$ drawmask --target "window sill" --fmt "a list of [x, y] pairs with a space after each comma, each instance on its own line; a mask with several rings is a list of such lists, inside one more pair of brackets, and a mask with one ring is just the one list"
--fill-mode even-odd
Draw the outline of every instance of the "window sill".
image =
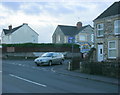
[[118, 57], [108, 57], [108, 59], [116, 59]]
[[97, 36], [97, 38], [103, 38], [105, 36]]

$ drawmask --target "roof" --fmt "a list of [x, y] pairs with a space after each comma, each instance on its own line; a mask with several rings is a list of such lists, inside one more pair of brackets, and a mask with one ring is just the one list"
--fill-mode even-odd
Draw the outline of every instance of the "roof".
[[119, 2], [115, 2], [108, 8], [101, 14], [94, 20], [99, 19], [106, 17], [111, 16], [112, 16], [120, 14], [120, 0]]
[[78, 30], [79, 29], [75, 26], [70, 26], [62, 25], [58, 25], [58, 26], [62, 31], [64, 34], [64, 35], [69, 36], [73, 36], [77, 34], [88, 26], [90, 25], [88, 25], [82, 27]]
[[6, 34], [4, 35], [10, 34], [17, 30], [24, 25], [20, 25], [20, 26], [14, 28], [10, 30], [8, 29], [3, 29], [3, 32]]
[[[24, 23], [22, 23], [24, 24], [17, 27], [10, 29], [12, 30], [7, 29], [3, 29], [3, 31], [5, 34], [6, 35], [10, 35], [11, 34], [20, 28], [24, 25], [28, 25]], [[37, 35], [40, 35], [36, 32], [31, 28]]]

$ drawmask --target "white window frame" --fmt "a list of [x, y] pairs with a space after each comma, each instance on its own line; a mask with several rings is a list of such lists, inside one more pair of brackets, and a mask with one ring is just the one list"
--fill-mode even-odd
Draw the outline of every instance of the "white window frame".
[[[112, 41], [108, 41], [108, 58], [113, 59], [117, 58], [115, 57], [117, 56], [113, 57], [110, 57], [109, 52], [111, 50], [116, 50], [117, 49], [116, 45], [116, 41], [114, 40]], [[109, 45], [110, 47], [110, 42], [115, 42], [115, 48], [110, 48]], [[116, 51], [116, 53], [117, 53], [117, 52]]]
[[[115, 20], [114, 23], [114, 31], [115, 35], [116, 35], [120, 34], [120, 25], [117, 23], [120, 23], [120, 20]], [[117, 33], [115, 30], [117, 30], [118, 29]]]
[[94, 34], [91, 34], [91, 42], [94, 42]]
[[67, 38], [68, 37], [64, 36], [64, 43], [67, 43]]
[[60, 42], [60, 35], [57, 36], [58, 42]]
[[[104, 35], [104, 34], [103, 32], [102, 36], [101, 34], [100, 36], [98, 32], [102, 30], [104, 33], [104, 26], [104, 24], [102, 23], [98, 24], [97, 24], [97, 37], [103, 37]], [[99, 25], [103, 27], [101, 28], [98, 27]]]
[[[82, 41], [87, 41], [87, 35], [83, 34], [85, 35], [79, 35], [79, 40]], [[80, 36], [84, 36], [85, 38], [85, 40], [82, 40]]]

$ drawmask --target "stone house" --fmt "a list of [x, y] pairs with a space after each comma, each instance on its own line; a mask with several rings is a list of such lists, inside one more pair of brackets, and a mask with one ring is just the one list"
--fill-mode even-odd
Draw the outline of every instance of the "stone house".
[[119, 11], [120, 5], [120, 1], [114, 3], [102, 13], [92, 22], [94, 22], [95, 36], [95, 40], [96, 56], [96, 60], [99, 61], [111, 61], [115, 60], [113, 61], [120, 59], [120, 9]]
[[82, 48], [84, 48], [85, 51], [82, 52], [84, 52], [89, 50], [90, 49], [90, 45], [91, 47], [94, 43], [94, 33], [93, 29], [94, 30], [90, 25], [82, 26], [82, 23], [81, 22], [77, 22], [76, 26], [61, 25], [58, 25], [55, 31], [52, 36], [52, 42], [55, 43], [75, 43], [80, 45], [82, 47], [79, 47], [83, 50]]
[[13, 28], [12, 29], [12, 25], [8, 26], [8, 29], [3, 29], [1, 34], [2, 42], [2, 43], [6, 44], [10, 44], [23, 43], [38, 43], [38, 35], [39, 37], [38, 33], [37, 33], [30, 27], [29, 27], [27, 23], [23, 23], [23, 24], [17, 27]]

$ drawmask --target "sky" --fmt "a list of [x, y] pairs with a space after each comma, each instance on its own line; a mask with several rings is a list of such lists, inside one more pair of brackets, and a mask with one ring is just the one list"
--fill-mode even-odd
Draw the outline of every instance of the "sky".
[[73, 0], [75, 1], [69, 0], [60, 0], [62, 1], [56, 0], [48, 0], [50, 1], [44, 0], [44, 2], [41, 0], [33, 0], [29, 1], [25, 0], [24, 1], [20, 0], [6, 0], [2, 0], [4, 1], [0, 2], [0, 34], [2, 31], [2, 29], [8, 29], [8, 26], [12, 24], [13, 28], [23, 24], [24, 23], [28, 23], [29, 26], [39, 34], [39, 38], [38, 39], [39, 43], [51, 43], [52, 41], [52, 36], [55, 30], [58, 25], [68, 25], [75, 26], [78, 21], [81, 21], [83, 24], [83, 26], [88, 25], [88, 24], [92, 26], [93, 26], [93, 20], [109, 7], [109, 6], [113, 4], [116, 0], [84, 0], [86, 1], [80, 0]]

